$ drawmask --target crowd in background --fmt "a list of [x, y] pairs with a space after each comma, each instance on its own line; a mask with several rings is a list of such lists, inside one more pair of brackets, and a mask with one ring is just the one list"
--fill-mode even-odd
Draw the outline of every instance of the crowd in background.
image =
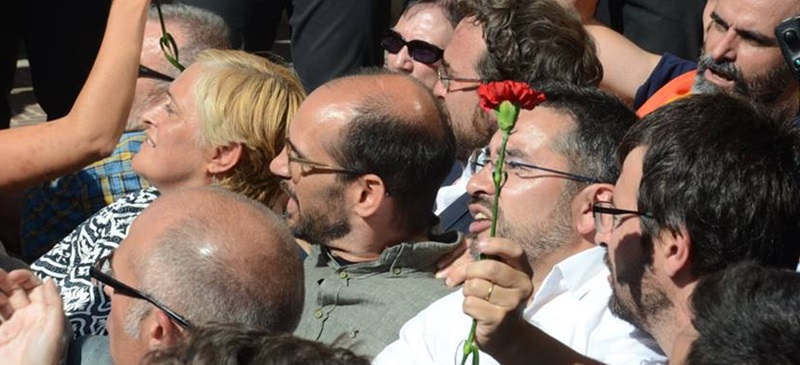
[[[470, 362], [488, 364], [800, 364], [800, 204], [800, 88], [790, 59], [800, 20], [777, 32], [778, 25], [800, 16], [800, 4], [791, 0], [654, 1], [650, 0], [313, 0], [251, 1], [177, 0], [151, 5], [151, 0], [93, 0], [71, 5], [13, 1], [2, 4], [1, 86], [8, 93], [20, 43], [30, 60], [35, 92], [49, 122], [0, 131], [0, 201], [22, 200], [19, 230], [0, 243], [0, 357], [8, 364], [446, 364]], [[501, 113], [485, 109], [486, 93], [505, 81], [540, 97], [535, 104], [517, 110], [510, 132], [497, 127]], [[290, 63], [270, 51], [283, 13], [291, 26]], [[11, 118], [7, 103], [1, 103], [0, 123]]]

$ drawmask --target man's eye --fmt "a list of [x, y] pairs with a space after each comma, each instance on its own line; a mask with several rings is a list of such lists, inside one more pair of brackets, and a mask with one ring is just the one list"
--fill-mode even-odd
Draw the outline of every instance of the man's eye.
[[507, 161], [507, 165], [508, 169], [512, 170], [516, 170], [523, 169], [526, 167], [521, 164], [517, 162], [513, 161]]

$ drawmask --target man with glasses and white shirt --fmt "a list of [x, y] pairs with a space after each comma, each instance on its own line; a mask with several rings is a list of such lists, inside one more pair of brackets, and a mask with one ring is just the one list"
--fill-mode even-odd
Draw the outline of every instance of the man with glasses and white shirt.
[[[632, 127], [620, 144], [617, 157], [622, 167], [611, 198], [594, 204], [589, 211], [594, 213], [597, 244], [606, 247], [605, 260], [611, 274], [607, 276], [613, 290], [608, 305], [612, 313], [651, 334], [672, 363], [681, 364], [696, 335], [690, 301], [698, 281], [741, 261], [752, 260], [766, 266], [792, 270], [797, 264], [800, 248], [796, 238], [800, 235], [800, 179], [797, 128], [789, 123], [781, 123], [758, 112], [745, 102], [722, 94], [691, 96], [660, 108]], [[474, 289], [465, 303], [465, 311], [477, 319], [480, 347], [505, 364], [584, 364], [615, 363], [603, 358], [590, 358], [563, 345], [547, 341], [545, 334], [521, 320], [514, 309], [525, 306], [525, 298], [497, 295], [526, 289], [514, 282], [527, 276], [518, 262], [523, 258], [509, 243], [497, 240], [487, 244], [489, 253], [501, 252], [508, 265], [498, 263], [496, 274], [488, 275], [478, 267], [469, 268], [471, 278], [465, 286]], [[494, 285], [494, 294], [489, 302], [476, 298], [487, 285]]]
[[[513, 291], [481, 280], [469, 280], [463, 289], [434, 303], [403, 326], [399, 340], [387, 347], [375, 360], [375, 364], [452, 364], [461, 360], [462, 346], [471, 326], [471, 318], [462, 312], [465, 296], [478, 295], [485, 300], [509, 302], [508, 296], [527, 302], [517, 313], [545, 333], [550, 341], [560, 342], [582, 354], [614, 364], [659, 364], [664, 360], [652, 339], [626, 322], [612, 316], [607, 305], [611, 292], [607, 279], [608, 271], [603, 263], [603, 250], [594, 245], [595, 227], [592, 212], [593, 204], [610, 199], [618, 172], [613, 157], [616, 146], [636, 118], [632, 111], [614, 97], [595, 89], [560, 83], [543, 87], [547, 100], [531, 111], [522, 110], [508, 141], [503, 188], [498, 205], [498, 236], [508, 240], [517, 252], [528, 259], [522, 264], [530, 276], [522, 276], [516, 283], [521, 289]], [[478, 236], [478, 250], [488, 236], [492, 215], [492, 201], [496, 193], [491, 175], [500, 145], [500, 133], [495, 133], [489, 146], [486, 167], [473, 175], [467, 186], [471, 199], [470, 210], [476, 221], [470, 225], [470, 231]], [[483, 268], [501, 264], [491, 259], [470, 265], [466, 277], [474, 275], [472, 266]], [[481, 353], [481, 364], [494, 364], [493, 358]]]
[[[446, 106], [457, 143], [457, 159], [464, 168], [470, 156], [475, 150], [486, 146], [497, 127], [494, 116], [479, 107], [477, 89], [482, 82], [513, 80], [534, 84], [549, 80], [562, 81], [578, 85], [597, 85], [602, 77], [602, 66], [597, 58], [593, 41], [584, 29], [578, 16], [566, 10], [553, 0], [524, 0], [506, 1], [501, 4], [490, 0], [470, 0], [463, 3], [465, 16], [458, 24], [450, 41], [445, 48], [441, 65], [438, 69], [438, 81], [433, 88], [434, 93]], [[436, 213], [440, 217], [442, 230], [455, 229], [466, 231], [471, 219], [467, 209], [466, 183], [470, 176], [468, 169], [463, 169], [462, 176], [451, 185], [440, 188], [436, 202]]]

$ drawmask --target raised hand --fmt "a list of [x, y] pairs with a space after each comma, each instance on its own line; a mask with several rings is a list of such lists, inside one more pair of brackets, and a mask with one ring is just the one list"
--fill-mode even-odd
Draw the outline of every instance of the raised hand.
[[0, 359], [3, 359], [3, 364], [14, 365], [29, 364], [58, 365], [63, 354], [66, 340], [64, 336], [64, 316], [61, 299], [53, 281], [48, 279], [44, 284], [29, 270], [17, 270], [10, 273], [0, 270], [0, 326]]
[[476, 340], [481, 350], [490, 354], [500, 351], [505, 351], [503, 347], [515, 343], [520, 329], [529, 325], [522, 317], [522, 312], [533, 293], [532, 270], [520, 245], [504, 238], [486, 238], [477, 242], [477, 249], [484, 254], [495, 258], [495, 260], [483, 260], [466, 265], [466, 280], [463, 291], [465, 298], [463, 308], [465, 313], [477, 320]]

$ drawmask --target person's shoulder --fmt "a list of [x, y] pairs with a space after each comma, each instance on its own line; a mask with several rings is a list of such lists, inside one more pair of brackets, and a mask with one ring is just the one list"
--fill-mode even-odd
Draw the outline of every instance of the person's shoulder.
[[654, 94], [671, 80], [679, 76], [697, 68], [697, 62], [678, 57], [669, 53], [664, 53], [656, 66], [651, 73], [647, 80], [639, 88], [636, 93], [634, 101], [633, 108], [637, 109], [642, 105]]
[[69, 345], [67, 360], [65, 365], [112, 365], [112, 361], [109, 348], [109, 341], [107, 336], [83, 336], [72, 340]]

